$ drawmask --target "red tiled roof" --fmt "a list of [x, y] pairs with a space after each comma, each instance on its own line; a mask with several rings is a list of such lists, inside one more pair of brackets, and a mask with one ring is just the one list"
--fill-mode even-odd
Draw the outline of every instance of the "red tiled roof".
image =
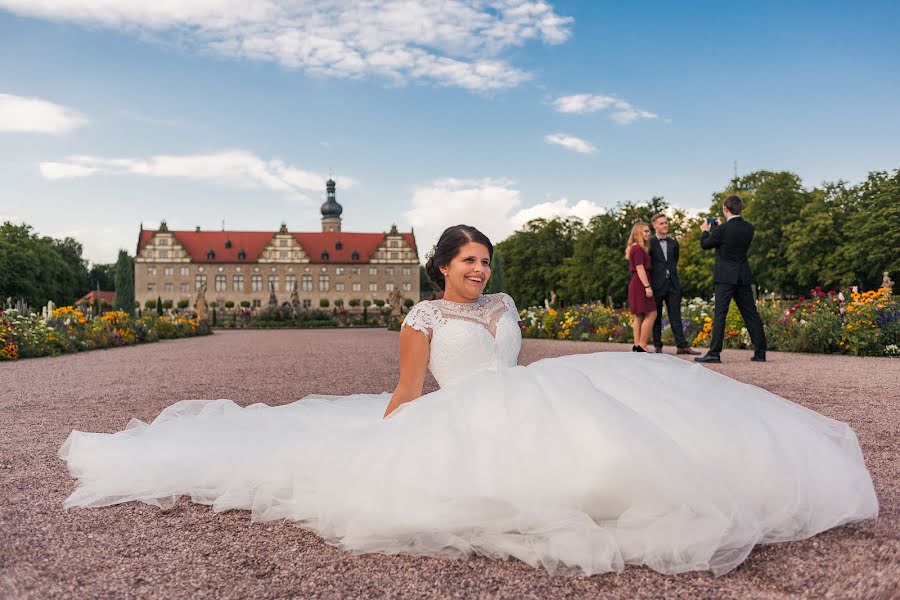
[[[97, 296], [97, 291], [95, 290], [89, 292], [81, 298], [78, 299], [75, 303], [76, 305], [87, 304], [92, 304]], [[105, 301], [112, 306], [116, 295], [114, 291], [100, 291], [99, 296], [100, 300]]]
[[[186, 250], [195, 263], [227, 263], [256, 262], [276, 232], [200, 231], [171, 231], [176, 239]], [[385, 239], [385, 233], [323, 232], [296, 232], [292, 234], [297, 242], [303, 247], [312, 263], [333, 262], [339, 263], [368, 262], [375, 250]], [[137, 249], [138, 253], [147, 245], [156, 231], [148, 230], [141, 230]], [[415, 240], [412, 233], [403, 233], [404, 240], [415, 250]], [[351, 257], [355, 249], [359, 255], [359, 261], [353, 261]], [[322, 254], [327, 249], [330, 258], [326, 261], [322, 259]], [[238, 254], [242, 249], [245, 253], [245, 258], [239, 261]], [[216, 254], [213, 259], [207, 258], [211, 249]], [[231, 248], [225, 248], [225, 242], [231, 240]], [[336, 249], [337, 242], [341, 243], [342, 249]]]

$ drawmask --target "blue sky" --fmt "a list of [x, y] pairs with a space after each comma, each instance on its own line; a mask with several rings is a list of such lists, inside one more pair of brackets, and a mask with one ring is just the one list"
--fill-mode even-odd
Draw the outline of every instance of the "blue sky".
[[236, 0], [160, 3], [131, 0], [45, 0], [0, 0], [0, 218], [27, 222], [45, 235], [78, 237], [90, 261], [111, 262], [120, 246], [133, 251], [140, 222], [154, 228], [163, 217], [174, 228], [275, 229], [284, 220], [292, 230], [317, 230], [325, 180], [333, 171], [347, 231], [377, 231], [414, 226], [421, 246], [427, 249], [445, 226], [463, 221], [480, 227], [498, 241], [532, 216], [590, 215], [621, 202], [660, 195], [683, 209], [704, 209], [712, 192], [725, 186], [734, 168], [794, 170], [810, 186], [839, 179], [858, 182], [870, 171], [900, 168], [900, 4], [896, 2], [557, 2], [452, 0], [404, 4], [386, 0], [358, 3], [258, 0], [249, 12]]

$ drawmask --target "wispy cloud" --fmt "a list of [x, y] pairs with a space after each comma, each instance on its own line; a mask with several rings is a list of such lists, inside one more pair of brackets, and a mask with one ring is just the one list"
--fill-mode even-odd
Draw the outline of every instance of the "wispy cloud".
[[592, 153], [596, 151], [596, 146], [585, 140], [568, 134], [560, 133], [546, 135], [544, 139], [548, 143], [558, 145], [575, 152], [582, 153]]
[[[289, 165], [280, 160], [265, 160], [248, 151], [236, 149], [209, 154], [181, 155], [160, 155], [143, 158], [107, 158], [81, 155], [71, 156], [60, 162], [43, 162], [38, 165], [43, 176], [50, 180], [85, 177], [101, 174], [126, 175], [139, 175], [152, 177], [189, 179], [247, 188], [262, 188], [280, 192], [297, 193], [303, 191], [321, 191], [328, 176]], [[339, 177], [335, 179], [342, 188], [353, 186], [352, 178]]]
[[504, 239], [532, 219], [574, 216], [586, 220], [605, 210], [593, 201], [583, 200], [573, 204], [565, 198], [524, 207], [520, 192], [513, 181], [498, 178], [470, 179], [445, 178], [414, 188], [409, 210], [404, 213], [406, 220], [416, 229], [417, 238], [425, 249], [436, 242], [441, 232], [448, 226], [463, 223], [477, 227], [496, 243]]
[[626, 101], [610, 95], [576, 94], [557, 98], [553, 103], [555, 110], [562, 113], [582, 114], [610, 110], [610, 118], [621, 124], [628, 124], [641, 119], [657, 119], [659, 115], [636, 107]]
[[398, 84], [413, 80], [480, 91], [512, 88], [529, 79], [531, 75], [497, 58], [502, 51], [536, 40], [549, 44], [561, 44], [569, 38], [572, 19], [558, 15], [544, 0], [503, 0], [491, 2], [480, 0], [370, 0], [362, 3], [331, 0], [300, 2], [289, 0], [205, 0], [201, 2], [150, 2], [135, 0], [0, 0], [0, 6], [18, 14], [50, 19], [72, 21], [156, 37], [193, 49], [231, 57], [268, 61], [330, 77], [357, 78], [375, 74]]
[[26, 97], [0, 93], [0, 132], [14, 132], [37, 133], [60, 135], [65, 134], [87, 123], [87, 119], [77, 112], [71, 109], [40, 98]]

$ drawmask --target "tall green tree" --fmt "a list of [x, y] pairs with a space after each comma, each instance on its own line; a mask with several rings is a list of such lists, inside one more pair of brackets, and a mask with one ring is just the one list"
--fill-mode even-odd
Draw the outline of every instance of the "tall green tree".
[[88, 285], [89, 289], [94, 290], [98, 288], [104, 291], [115, 291], [115, 275], [116, 263], [109, 263], [105, 264], [93, 263], [88, 272], [88, 276], [89, 280]]
[[134, 280], [134, 264], [133, 259], [125, 249], [119, 251], [117, 260], [114, 270], [114, 276], [116, 296], [114, 302], [114, 309], [125, 311], [130, 315], [134, 314], [135, 297]]
[[856, 283], [870, 289], [878, 288], [886, 270], [896, 282], [900, 276], [900, 197], [900, 168], [891, 174], [884, 172], [871, 172], [866, 180], [857, 186], [854, 191], [856, 199], [848, 213], [846, 224], [840, 234], [840, 256], [845, 270], [852, 272]]
[[491, 263], [491, 275], [486, 287], [486, 293], [492, 293], [503, 292], [507, 293], [505, 270], [502, 251], [495, 247], [493, 253]]
[[560, 295], [561, 282], [564, 276], [564, 264], [566, 259], [572, 255], [576, 234], [583, 226], [580, 220], [576, 218], [538, 219], [529, 222], [522, 228], [495, 246], [502, 254], [504, 262], [504, 273], [509, 294], [513, 297], [519, 306], [532, 306], [541, 304], [555, 292]]

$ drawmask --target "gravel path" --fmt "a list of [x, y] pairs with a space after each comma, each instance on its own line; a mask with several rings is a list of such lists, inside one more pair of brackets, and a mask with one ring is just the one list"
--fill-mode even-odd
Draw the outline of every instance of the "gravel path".
[[[135, 503], [100, 509], [62, 511], [62, 502], [74, 486], [56, 452], [71, 429], [110, 432], [124, 428], [131, 416], [150, 421], [169, 403], [188, 398], [229, 398], [239, 403], [287, 403], [311, 393], [389, 392], [397, 376], [397, 335], [383, 330], [287, 330], [275, 331], [219, 332], [215, 336], [0, 364], [0, 598], [94, 597], [99, 598], [343, 598], [394, 597], [417, 598], [795, 598], [900, 598], [900, 360], [771, 353], [767, 364], [750, 363], [748, 351], [724, 351], [724, 364], [710, 367], [747, 383], [758, 385], [824, 414], [849, 422], [859, 436], [881, 505], [880, 518], [832, 530], [806, 541], [758, 547], [738, 570], [717, 579], [703, 572], [667, 577], [645, 568], [629, 567], [622, 573], [588, 577], [556, 577], [515, 561], [455, 560], [376, 555], [355, 556], [325, 544], [316, 536], [288, 523], [251, 524], [247, 512], [216, 513], [182, 499], [170, 512]], [[520, 362], [527, 364], [542, 357], [598, 351], [622, 351], [626, 345], [525, 340]]]

